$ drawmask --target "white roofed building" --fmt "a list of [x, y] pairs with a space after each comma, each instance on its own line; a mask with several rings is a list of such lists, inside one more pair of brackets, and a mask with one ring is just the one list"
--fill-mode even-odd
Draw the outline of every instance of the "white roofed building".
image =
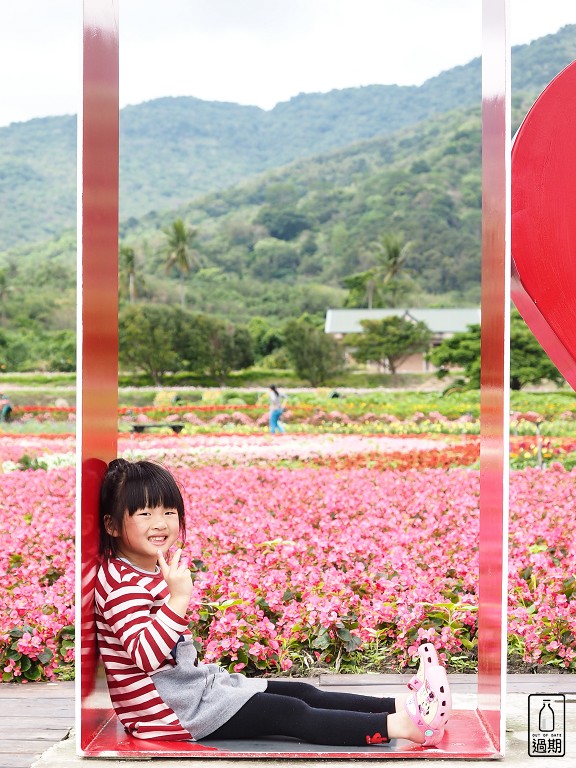
[[[362, 320], [379, 320], [396, 315], [415, 322], [424, 322], [432, 333], [432, 346], [436, 346], [443, 341], [456, 333], [466, 331], [470, 325], [480, 324], [481, 316], [480, 308], [428, 308], [424, 309], [408, 308], [387, 308], [383, 309], [328, 309], [326, 314], [325, 327], [325, 332], [333, 335], [337, 338], [345, 338], [347, 334], [363, 333]], [[399, 372], [409, 373], [426, 372], [433, 370], [432, 366], [426, 362], [424, 355], [420, 353], [409, 358], [401, 365]]]

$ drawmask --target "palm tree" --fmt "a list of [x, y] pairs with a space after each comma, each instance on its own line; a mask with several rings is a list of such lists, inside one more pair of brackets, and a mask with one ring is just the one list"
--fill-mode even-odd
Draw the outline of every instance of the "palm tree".
[[386, 305], [392, 307], [397, 307], [400, 299], [404, 298], [412, 286], [412, 281], [406, 272], [406, 262], [412, 247], [412, 242], [405, 243], [400, 235], [390, 233], [386, 233], [381, 236], [380, 240], [374, 243], [376, 264], [370, 271], [374, 282], [376, 292], [380, 294]]
[[368, 309], [372, 309], [374, 301], [378, 299], [380, 306], [397, 307], [400, 299], [405, 297], [412, 287], [412, 281], [406, 273], [405, 264], [413, 243], [404, 243], [402, 238], [396, 234], [386, 233], [379, 240], [371, 245], [372, 250], [368, 261], [377, 262], [363, 272], [357, 273], [344, 278], [342, 282], [351, 292], [349, 298], [352, 306], [358, 306], [357, 302], [366, 301]]
[[5, 269], [0, 269], [0, 319], [3, 325], [6, 319], [6, 301], [10, 293], [12, 293], [13, 288], [9, 285], [7, 273]]
[[358, 306], [358, 302], [362, 302], [366, 300], [368, 309], [372, 309], [374, 296], [376, 287], [373, 270], [367, 270], [366, 272], [358, 273], [348, 276], [342, 279], [342, 283], [350, 292], [345, 306]]
[[7, 269], [2, 268], [0, 271], [0, 321], [3, 326], [6, 321], [6, 306], [7, 302], [10, 297], [10, 294], [14, 293], [14, 289], [10, 284], [10, 274]]
[[136, 283], [136, 257], [134, 249], [128, 246], [121, 246], [119, 251], [120, 265], [122, 270], [123, 276], [127, 281], [128, 287], [128, 296], [130, 304], [134, 304], [137, 296]]
[[193, 264], [199, 266], [198, 254], [190, 247], [197, 235], [197, 230], [187, 229], [183, 220], [178, 218], [168, 227], [163, 230], [167, 237], [168, 241], [165, 247], [166, 255], [166, 262], [165, 266], [167, 272], [174, 268], [178, 270], [180, 279], [181, 303], [183, 309], [185, 305], [185, 294], [184, 277], [186, 273], [189, 273]]

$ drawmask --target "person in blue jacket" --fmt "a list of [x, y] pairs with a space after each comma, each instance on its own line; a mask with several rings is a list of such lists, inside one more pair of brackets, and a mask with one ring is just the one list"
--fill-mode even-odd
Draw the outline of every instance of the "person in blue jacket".
[[4, 394], [0, 394], [0, 422], [7, 422], [10, 420], [13, 407], [9, 399]]
[[284, 426], [280, 423], [280, 419], [283, 412], [282, 402], [284, 397], [273, 384], [270, 387], [270, 416], [269, 420], [270, 428], [270, 433], [275, 434], [277, 430], [280, 434], [285, 432]]

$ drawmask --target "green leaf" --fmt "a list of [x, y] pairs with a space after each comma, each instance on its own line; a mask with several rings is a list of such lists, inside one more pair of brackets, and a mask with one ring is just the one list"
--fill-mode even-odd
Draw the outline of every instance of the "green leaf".
[[563, 581], [563, 591], [567, 598], [570, 599], [576, 591], [576, 579], [574, 576], [570, 576], [570, 577]]
[[327, 631], [323, 631], [318, 636], [311, 644], [311, 647], [320, 650], [326, 650], [331, 644], [331, 640], [330, 636]]
[[229, 608], [235, 606], [243, 604], [243, 600], [239, 598], [234, 599], [229, 599], [222, 602], [213, 604], [216, 609], [224, 612]]
[[54, 654], [53, 653], [50, 649], [45, 649], [38, 657], [38, 661], [39, 661], [44, 665], [48, 664], [52, 659]]
[[338, 628], [337, 633], [339, 637], [343, 642], [345, 650], [348, 652], [352, 652], [358, 648], [361, 644], [360, 638], [352, 634], [348, 629], [344, 628]]
[[529, 552], [533, 554], [535, 554], [543, 552], [547, 550], [548, 548], [547, 544], [543, 543], [539, 543], [541, 544], [534, 544], [528, 547]]
[[40, 679], [41, 675], [41, 668], [37, 665], [33, 665], [31, 668], [23, 672], [24, 677], [31, 681], [36, 681]]
[[337, 634], [339, 638], [345, 642], [349, 642], [351, 640], [352, 636], [350, 632], [347, 628], [343, 627], [338, 627], [337, 630]]

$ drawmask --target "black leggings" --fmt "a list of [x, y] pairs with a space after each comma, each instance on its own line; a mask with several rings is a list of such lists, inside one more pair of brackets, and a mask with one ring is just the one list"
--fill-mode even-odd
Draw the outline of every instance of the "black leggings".
[[396, 712], [394, 698], [382, 698], [353, 694], [323, 691], [308, 683], [270, 680], [265, 692], [257, 693], [226, 723], [207, 737], [212, 740], [251, 739], [272, 736], [293, 737], [301, 741], [317, 744], [345, 746], [364, 746], [388, 741], [387, 732], [387, 714]]

